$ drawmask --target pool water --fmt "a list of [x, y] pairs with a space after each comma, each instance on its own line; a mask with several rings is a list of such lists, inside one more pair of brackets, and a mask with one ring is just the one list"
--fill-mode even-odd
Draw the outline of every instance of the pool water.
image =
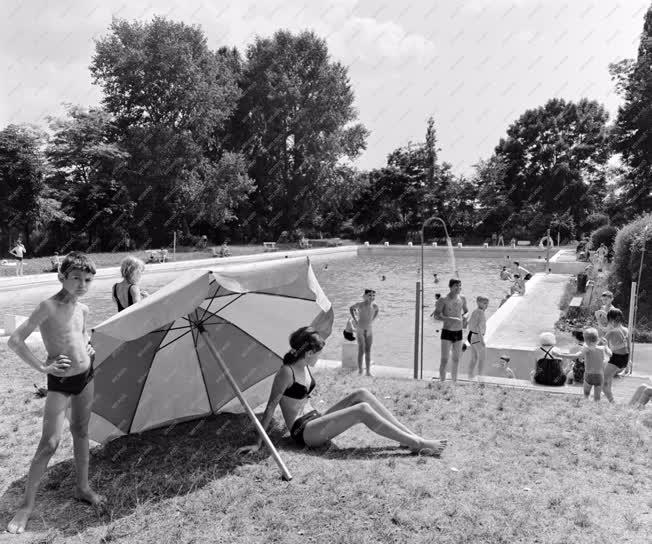
[[[415, 283], [418, 279], [419, 251], [396, 255], [320, 256], [311, 259], [317, 278], [333, 306], [335, 315], [334, 331], [322, 353], [322, 358], [339, 360], [344, 339], [342, 333], [349, 315], [349, 306], [362, 299], [363, 290], [368, 287], [376, 290], [376, 302], [380, 309], [379, 317], [374, 324], [372, 358], [374, 364], [407, 367], [413, 367], [415, 299]], [[511, 283], [499, 280], [499, 272], [504, 262], [501, 257], [457, 257], [457, 265], [470, 312], [476, 307], [475, 298], [481, 294], [490, 298], [487, 318], [496, 310]], [[434, 310], [435, 292], [444, 295], [448, 292], [448, 281], [453, 274], [452, 265], [445, 254], [426, 254], [424, 258], [425, 301], [424, 336], [424, 368], [433, 370], [438, 366], [440, 345], [439, 336], [441, 323], [428, 316]], [[120, 278], [96, 279], [84, 301], [90, 308], [89, 326], [92, 327], [115, 313], [116, 309], [111, 297], [111, 287]], [[18, 295], [3, 293], [0, 302], [2, 312], [28, 316], [37, 303], [57, 291], [51, 287], [37, 287], [25, 290]], [[153, 292], [184, 272], [150, 273], [146, 272], [141, 285], [146, 291]], [[440, 280], [438, 284], [433, 283], [433, 275], [436, 271]]]

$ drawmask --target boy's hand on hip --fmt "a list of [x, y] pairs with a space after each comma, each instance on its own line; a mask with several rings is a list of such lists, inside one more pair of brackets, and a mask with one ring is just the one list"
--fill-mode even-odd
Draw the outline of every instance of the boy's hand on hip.
[[86, 347], [87, 353], [91, 358], [94, 354], [95, 356], [95, 351], [91, 343], [89, 341]]
[[44, 373], [51, 374], [57, 376], [63, 376], [70, 366], [71, 362], [68, 356], [63, 355], [59, 355], [53, 359], [49, 359], [50, 363], [45, 365], [43, 369]]

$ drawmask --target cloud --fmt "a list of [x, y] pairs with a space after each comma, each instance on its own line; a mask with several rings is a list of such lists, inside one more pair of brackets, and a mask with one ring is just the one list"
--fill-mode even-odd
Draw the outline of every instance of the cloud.
[[436, 50], [434, 43], [422, 35], [407, 33], [404, 28], [394, 22], [388, 21], [383, 22], [372, 18], [364, 17], [352, 17], [328, 36], [328, 40], [331, 51], [344, 59], [352, 57], [370, 65], [379, 65], [382, 61], [384, 68], [387, 61], [396, 66], [407, 62], [413, 62], [423, 63], [432, 58]]

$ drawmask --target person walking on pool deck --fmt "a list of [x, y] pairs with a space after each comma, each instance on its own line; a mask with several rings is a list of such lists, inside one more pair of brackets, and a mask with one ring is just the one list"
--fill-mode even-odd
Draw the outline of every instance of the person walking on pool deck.
[[[310, 369], [314, 366], [325, 343], [321, 336], [311, 327], [303, 327], [290, 334], [289, 342], [292, 349], [284, 355], [282, 367], [276, 373], [261, 424], [266, 431], [270, 426], [276, 407], [280, 404], [283, 417], [292, 438], [299, 446], [316, 447], [322, 446], [351, 427], [361, 423], [377, 434], [395, 441], [416, 453], [439, 456], [447, 444], [447, 440], [431, 440], [422, 438], [399, 422], [393, 414], [371, 393], [365, 389], [359, 389], [348, 395], [322, 414], [312, 408], [309, 397], [316, 385]], [[257, 451], [263, 446], [260, 436], [255, 444], [238, 448], [237, 453], [248, 453]]]
[[438, 298], [434, 313], [435, 318], [444, 322], [441, 333], [441, 356], [439, 372], [441, 382], [445, 381], [449, 357], [452, 351], [451, 379], [456, 383], [460, 356], [463, 343], [463, 330], [466, 324], [465, 320], [468, 313], [466, 298], [460, 294], [462, 286], [461, 280], [453, 278], [449, 282], [449, 293], [444, 297]]
[[26, 250], [21, 238], [18, 238], [15, 246], [8, 252], [12, 255], [15, 256], [17, 260], [16, 271], [17, 276], [23, 276], [23, 260]]
[[132, 256], [126, 256], [121, 263], [121, 274], [124, 280], [113, 285], [112, 297], [116, 304], [119, 312], [138, 302], [143, 298], [148, 296], [147, 292], [140, 289], [139, 285], [145, 268], [144, 261]]
[[484, 335], [486, 332], [486, 320], [485, 311], [488, 306], [489, 300], [486, 296], [480, 296], [476, 298], [477, 307], [471, 314], [468, 324], [469, 331], [467, 340], [471, 348], [471, 360], [469, 364], [469, 379], [475, 378], [475, 369], [477, 364], [478, 370], [478, 376], [483, 375], [486, 355], [486, 347], [484, 339]]
[[[100, 504], [104, 499], [90, 488], [88, 480], [89, 449], [88, 428], [94, 391], [93, 382], [93, 350], [89, 343], [86, 328], [88, 308], [77, 300], [88, 291], [96, 271], [93, 261], [84, 253], [73, 252], [64, 257], [58, 276], [63, 286], [59, 292], [39, 304], [25, 323], [19, 326], [9, 339], [8, 346], [24, 361], [37, 370], [46, 374], [48, 390], [44, 409], [42, 435], [28, 473], [23, 501], [7, 528], [10, 533], [22, 533], [33, 510], [38, 486], [50, 460], [58, 447], [66, 416], [66, 409], [70, 403], [70, 428], [73, 439], [74, 457], [76, 476], [75, 498], [94, 505]], [[38, 326], [48, 355], [45, 361], [39, 360], [24, 342]]]
[[363, 358], [365, 359], [366, 367], [366, 375], [371, 376], [370, 368], [371, 362], [371, 349], [373, 338], [372, 323], [377, 318], [379, 311], [379, 307], [374, 303], [376, 292], [371, 289], [364, 289], [363, 301], [353, 304], [350, 308], [350, 313], [356, 330], [356, 334], [358, 345], [358, 356], [357, 361], [359, 374], [362, 374], [363, 368]]

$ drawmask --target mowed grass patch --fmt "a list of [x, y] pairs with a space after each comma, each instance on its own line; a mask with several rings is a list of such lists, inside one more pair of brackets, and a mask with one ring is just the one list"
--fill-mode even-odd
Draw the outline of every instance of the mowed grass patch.
[[[650, 429], [637, 424], [642, 412], [623, 406], [589, 402], [574, 397], [473, 384], [453, 386], [403, 380], [371, 379], [330, 371], [315, 372], [318, 386], [313, 395], [314, 408], [322, 410], [358, 387], [367, 387], [409, 426], [426, 437], [447, 437], [450, 443], [441, 459], [415, 456], [358, 425], [319, 450], [298, 449], [289, 439], [279, 417], [271, 435], [294, 477], [291, 482], [282, 482], [278, 468], [267, 453], [239, 457], [234, 450], [256, 438], [252, 426], [244, 415], [220, 415], [127, 437], [93, 448], [90, 470], [93, 486], [108, 497], [107, 509], [100, 511], [70, 500], [74, 482], [71, 439], [67, 433], [44, 481], [29, 532], [18, 538], [0, 534], [0, 539], [15, 542], [161, 543], [166, 542], [284, 543], [329, 542], [558, 543], [647, 542], [651, 520]], [[33, 381], [44, 381], [2, 345], [0, 349], [0, 374], [4, 392], [0, 400], [0, 430], [2, 447], [0, 521], [5, 526], [19, 502], [29, 463], [39, 438], [42, 401], [32, 397]]]

